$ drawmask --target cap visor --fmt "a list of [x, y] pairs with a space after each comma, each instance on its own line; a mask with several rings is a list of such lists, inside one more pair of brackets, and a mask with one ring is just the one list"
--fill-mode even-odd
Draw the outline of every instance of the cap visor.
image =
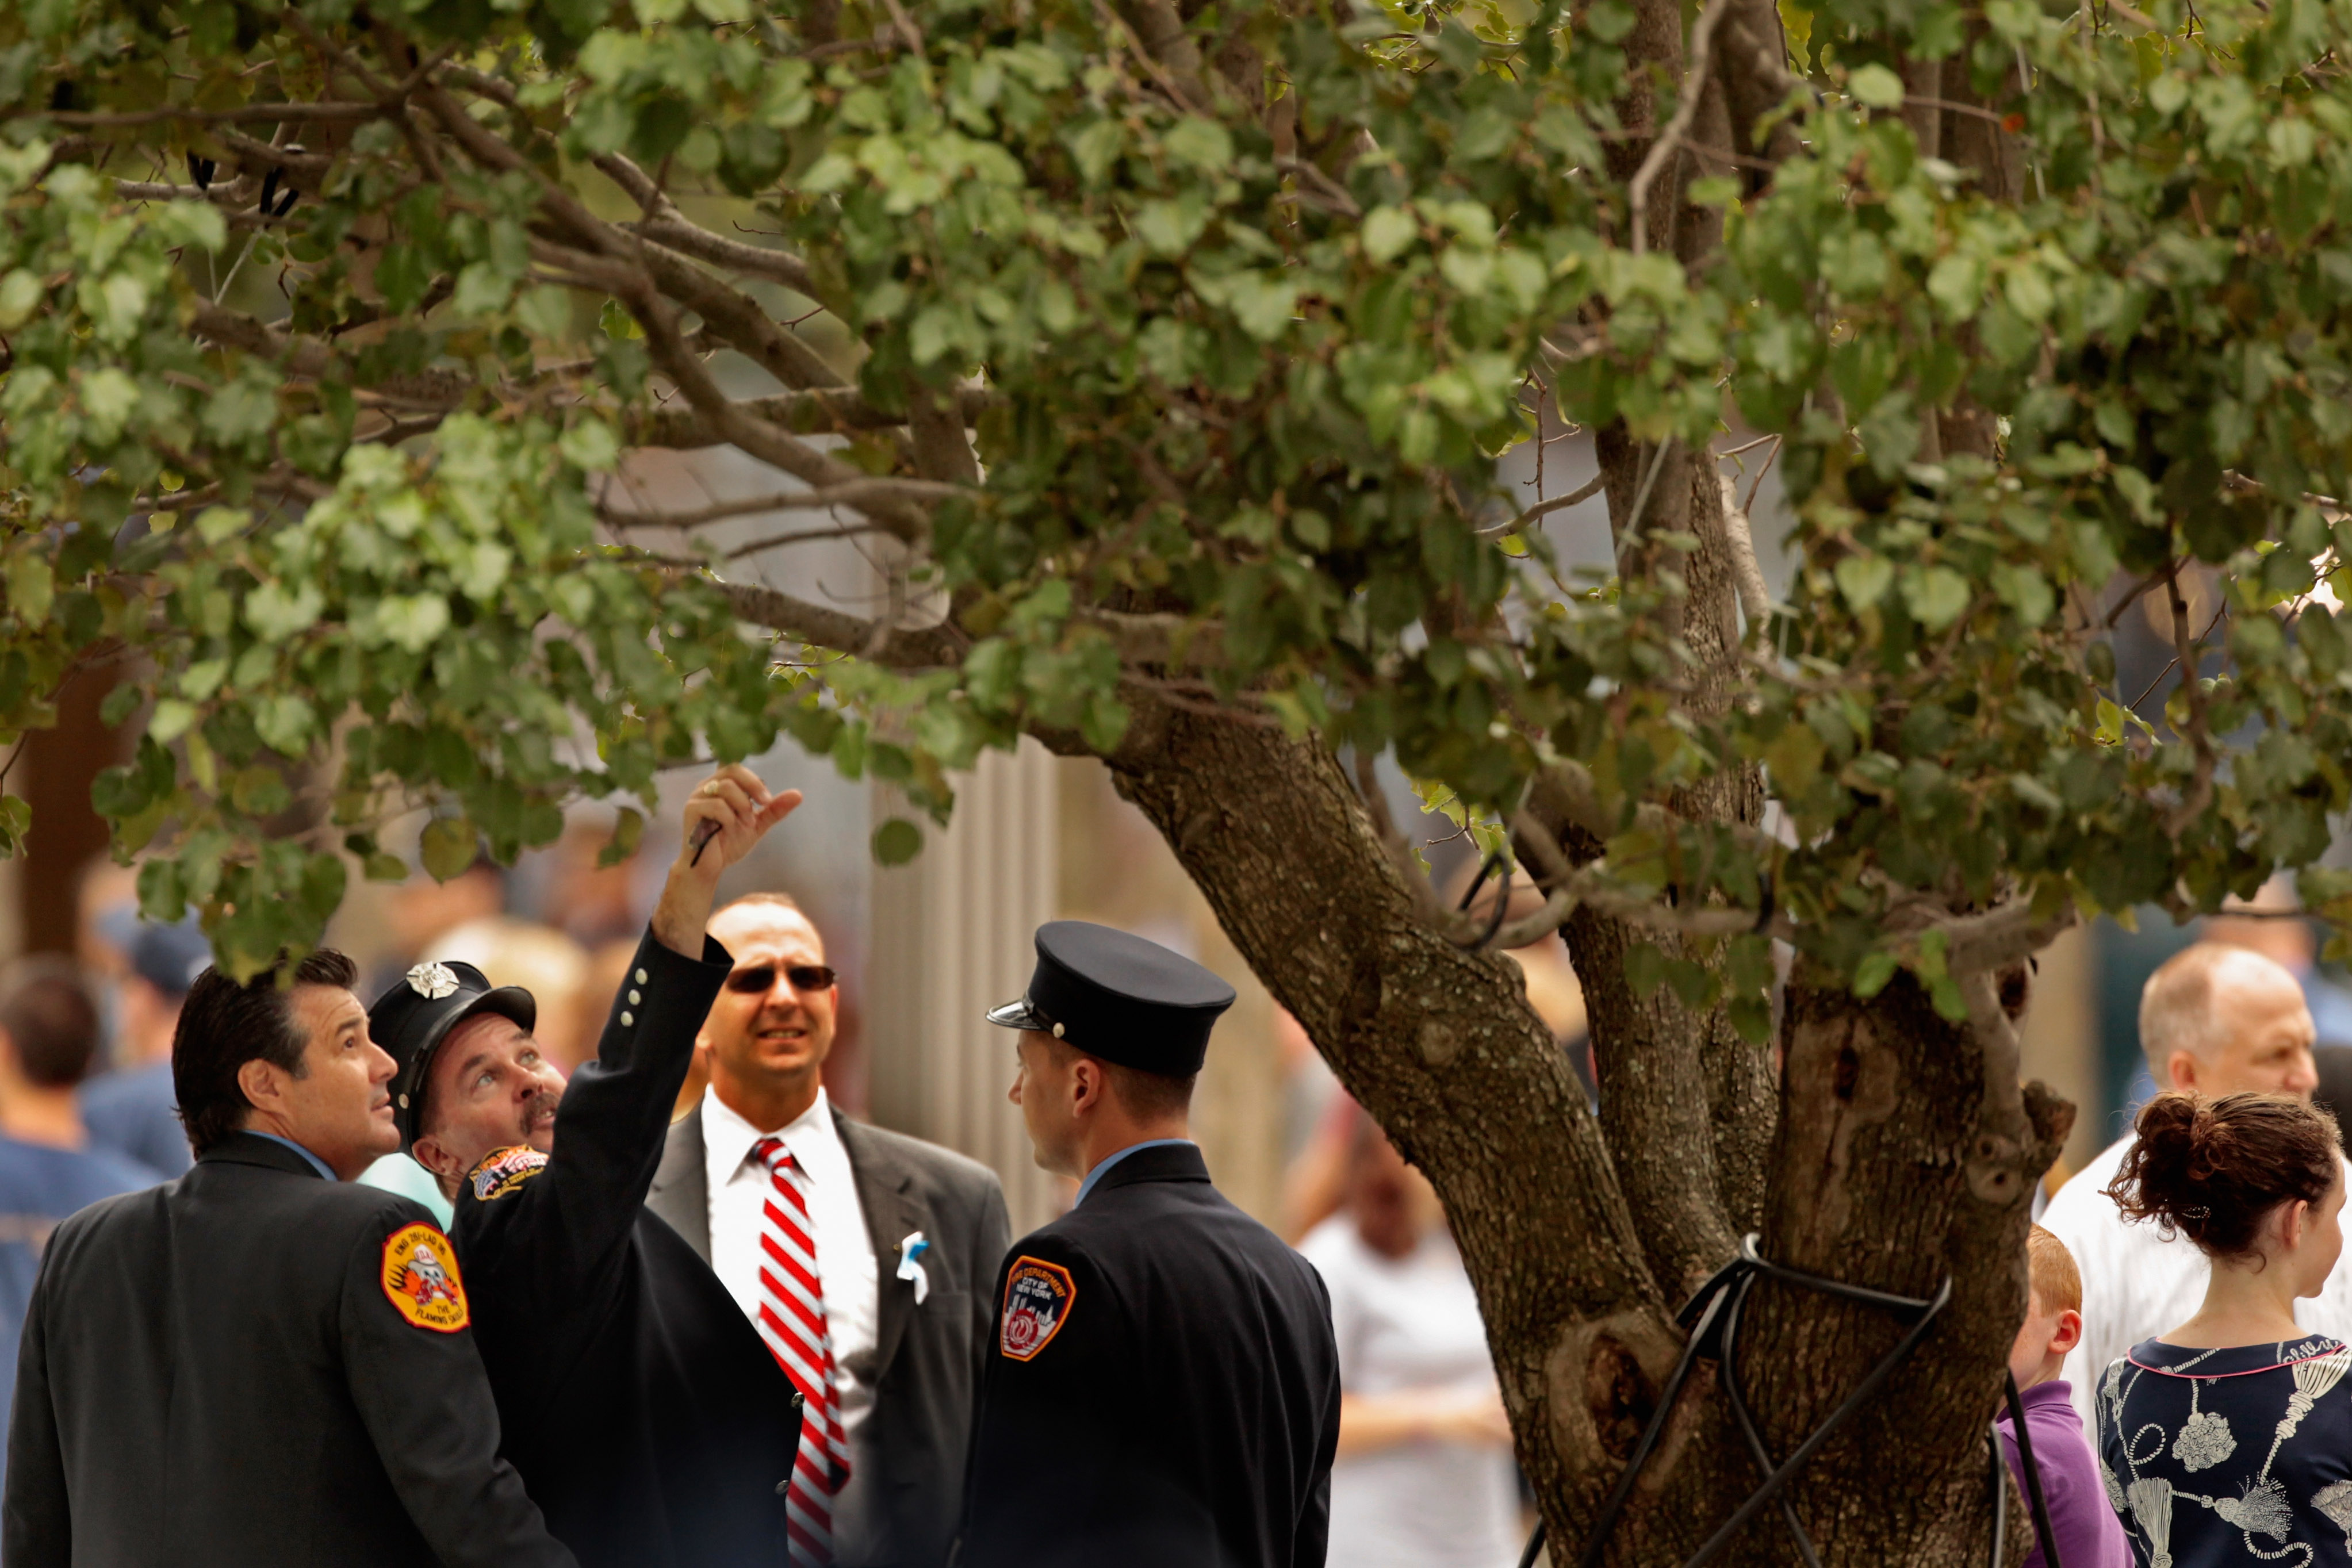
[[1052, 1025], [1034, 1010], [1026, 996], [989, 1009], [985, 1016], [987, 1022], [1002, 1027], [1020, 1030], [1035, 1030], [1050, 1032]]

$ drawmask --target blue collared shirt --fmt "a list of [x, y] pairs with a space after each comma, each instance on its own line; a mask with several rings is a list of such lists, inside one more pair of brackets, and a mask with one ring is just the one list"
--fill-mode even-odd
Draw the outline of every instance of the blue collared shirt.
[[247, 1129], [251, 1134], [280, 1145], [299, 1154], [324, 1179], [332, 1182], [338, 1179], [331, 1168], [310, 1150], [289, 1139], [276, 1134]]
[[1113, 1166], [1131, 1155], [1143, 1150], [1163, 1146], [1192, 1145], [1192, 1140], [1178, 1138], [1163, 1138], [1145, 1141], [1131, 1145], [1111, 1155], [1097, 1165], [1083, 1181], [1072, 1207], [1082, 1204], [1096, 1186]]

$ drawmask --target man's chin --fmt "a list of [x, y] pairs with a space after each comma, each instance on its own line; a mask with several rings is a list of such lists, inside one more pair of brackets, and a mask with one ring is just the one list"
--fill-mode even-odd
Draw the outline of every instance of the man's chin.
[[555, 1135], [555, 1124], [551, 1120], [545, 1124], [531, 1131], [525, 1140], [529, 1146], [543, 1155], [551, 1155]]

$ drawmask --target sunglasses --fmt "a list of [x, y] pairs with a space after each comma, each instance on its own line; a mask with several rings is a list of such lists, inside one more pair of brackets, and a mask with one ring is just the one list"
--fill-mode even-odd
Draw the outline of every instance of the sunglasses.
[[[832, 967], [823, 965], [797, 965], [782, 967], [782, 974], [793, 989], [800, 991], [818, 991], [832, 988], [837, 981], [837, 973]], [[725, 983], [727, 990], [743, 994], [762, 994], [772, 989], [780, 968], [776, 965], [762, 965], [733, 971]]]

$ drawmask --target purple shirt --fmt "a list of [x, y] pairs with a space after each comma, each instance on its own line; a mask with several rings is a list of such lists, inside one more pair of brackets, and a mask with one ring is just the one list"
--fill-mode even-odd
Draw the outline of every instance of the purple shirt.
[[[2070, 1385], [2064, 1379], [2053, 1379], [2022, 1390], [2021, 1399], [2055, 1543], [2064, 1568], [2131, 1568], [2133, 1559], [2119, 1521], [2110, 1505], [2079, 1416], [2072, 1405]], [[2006, 1460], [2031, 1508], [2011, 1419], [2005, 1410], [1995, 1422]], [[2024, 1568], [2049, 1568], [2037, 1541], [2024, 1561]]]

